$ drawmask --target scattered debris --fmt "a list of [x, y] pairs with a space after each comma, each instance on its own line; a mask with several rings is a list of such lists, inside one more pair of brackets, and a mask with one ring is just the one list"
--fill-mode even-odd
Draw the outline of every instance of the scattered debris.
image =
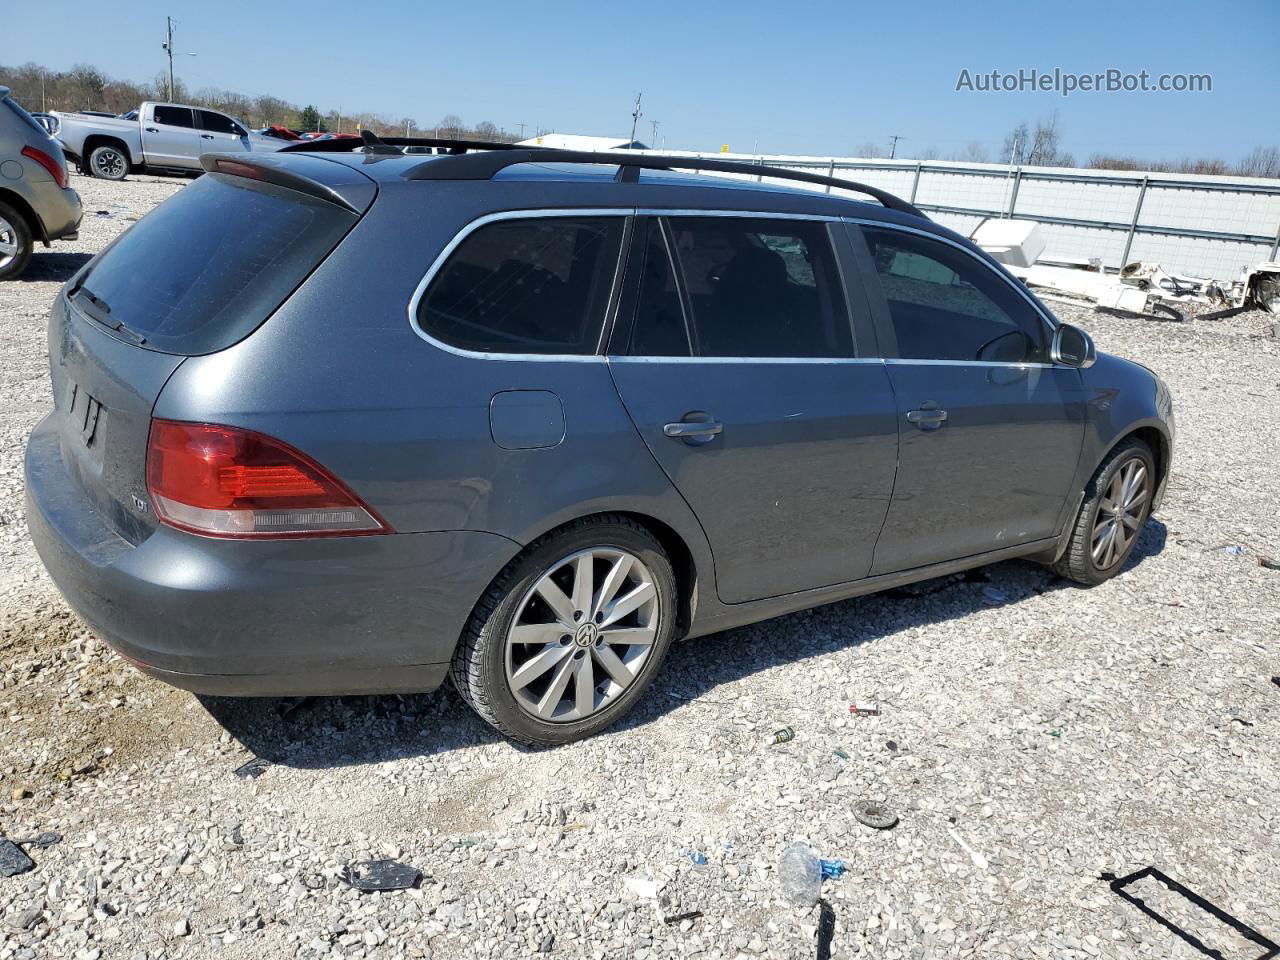
[[1276, 571], [1280, 571], [1280, 563], [1268, 557], [1260, 556], [1257, 559], [1257, 565], [1266, 569]]
[[1223, 552], [1229, 555], [1236, 556], [1242, 556], [1245, 552], [1244, 547], [1237, 545], [1231, 545], [1223, 548]]
[[97, 210], [95, 213], [96, 216], [101, 217], [109, 217], [112, 215], [110, 211], [106, 210]]
[[1272, 676], [1271, 681], [1278, 687], [1280, 687], [1280, 676]]
[[656, 881], [648, 878], [632, 876], [624, 879], [624, 886], [639, 898], [647, 900], [657, 900], [659, 886]]
[[702, 911], [695, 910], [663, 917], [664, 924], [670, 925], [698, 919], [704, 916]]
[[348, 865], [339, 876], [343, 881], [354, 888], [365, 892], [398, 890], [416, 887], [422, 879], [421, 871], [416, 868], [393, 860], [382, 860], [364, 861]]
[[826, 900], [820, 899], [818, 903], [820, 913], [818, 926], [816, 932], [816, 960], [830, 960], [831, 954], [831, 945], [835, 931], [835, 917], [834, 910]]
[[0, 877], [11, 877], [33, 870], [36, 864], [19, 846], [7, 839], [0, 838]]
[[702, 853], [698, 851], [689, 851], [688, 854], [689, 858], [694, 865], [699, 866], [705, 866], [708, 862], [707, 857]]
[[1008, 596], [1004, 591], [992, 586], [983, 587], [982, 593], [985, 600], [991, 604], [999, 604], [1007, 602]]
[[983, 855], [973, 850], [959, 835], [955, 830], [949, 830], [948, 832], [951, 837], [969, 856], [975, 867], [986, 872], [990, 864]]
[[862, 800], [854, 803], [853, 810], [855, 818], [864, 825], [880, 830], [890, 829], [898, 823], [898, 817], [887, 805], [872, 801]]
[[270, 765], [270, 761], [260, 757], [256, 757], [236, 768], [233, 772], [235, 776], [241, 779], [248, 780], [255, 779], [261, 776]]
[[1242, 282], [1244, 289], [1244, 302], [1258, 305], [1272, 314], [1280, 314], [1280, 262], [1272, 261], [1258, 264], [1244, 274]]
[[778, 873], [783, 897], [795, 906], [809, 909], [819, 898], [823, 876], [820, 861], [804, 843], [793, 843], [785, 848], [780, 861]]
[[872, 701], [855, 702], [849, 706], [849, 713], [854, 715], [863, 716], [878, 716], [880, 712], [879, 704]]
[[1003, 218], [988, 218], [980, 223], [971, 234], [970, 238], [997, 261], [1009, 266], [1028, 267], [1035, 263], [1045, 250], [1046, 242], [1038, 223], [1034, 221]]
[[850, 755], [842, 749], [836, 749], [833, 751], [833, 755], [843, 760], [850, 760]]
[[823, 879], [840, 879], [844, 874], [847, 868], [843, 860], [829, 860], [821, 859], [819, 862]]
[[795, 734], [791, 727], [785, 726], [776, 731], [771, 736], [767, 742], [768, 745], [775, 745], [785, 743], [794, 740]]
[[887, 740], [886, 743], [886, 748], [891, 752], [897, 752], [899, 748], [898, 743], [894, 740]]

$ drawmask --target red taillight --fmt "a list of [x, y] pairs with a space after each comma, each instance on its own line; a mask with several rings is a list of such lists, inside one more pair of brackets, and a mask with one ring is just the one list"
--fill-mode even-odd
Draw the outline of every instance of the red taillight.
[[152, 422], [147, 457], [147, 485], [157, 517], [170, 526], [212, 536], [239, 538], [294, 538], [304, 536], [342, 536], [388, 533], [390, 528], [328, 471], [285, 443], [256, 432], [220, 425], [180, 422], [156, 419]]
[[38, 163], [50, 173], [60, 188], [66, 188], [68, 184], [68, 178], [66, 170], [54, 157], [32, 146], [25, 146], [21, 151], [21, 155]]

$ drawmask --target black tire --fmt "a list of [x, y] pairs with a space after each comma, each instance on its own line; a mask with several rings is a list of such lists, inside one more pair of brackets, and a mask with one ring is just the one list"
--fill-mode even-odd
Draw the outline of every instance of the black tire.
[[[1073, 525], [1067, 549], [1052, 568], [1059, 576], [1086, 585], [1096, 585], [1112, 577], [1124, 567], [1150, 515], [1152, 498], [1157, 485], [1154, 456], [1149, 446], [1136, 436], [1122, 441], [1103, 459], [1086, 488], [1085, 496]], [[1095, 559], [1093, 534], [1099, 522], [1106, 494], [1119, 473], [1137, 459], [1146, 470], [1146, 496], [1136, 517], [1137, 525], [1132, 537], [1118, 554], [1103, 566]]]
[[[657, 540], [641, 525], [621, 515], [606, 515], [573, 523], [534, 542], [508, 564], [482, 596], [464, 630], [452, 662], [451, 677], [457, 690], [478, 715], [508, 738], [533, 746], [554, 746], [589, 737], [615, 723], [640, 698], [660, 668], [674, 637], [677, 606], [676, 582], [669, 559]], [[649, 655], [629, 685], [595, 713], [581, 720], [557, 722], [541, 720], [522, 708], [507, 682], [506, 639], [521, 602], [543, 576], [575, 552], [594, 548], [624, 550], [640, 560], [651, 574], [658, 598], [658, 626]]]
[[0, 253], [0, 281], [15, 279], [23, 273], [29, 264], [34, 251], [34, 242], [31, 229], [25, 217], [10, 205], [0, 202], [0, 221], [4, 221], [0, 228], [0, 240], [4, 241], [6, 250], [11, 243], [14, 247], [13, 253]]
[[90, 153], [87, 165], [89, 171], [92, 176], [113, 181], [121, 181], [128, 175], [130, 168], [130, 162], [126, 151], [118, 146], [111, 144], [104, 144], [97, 147]]

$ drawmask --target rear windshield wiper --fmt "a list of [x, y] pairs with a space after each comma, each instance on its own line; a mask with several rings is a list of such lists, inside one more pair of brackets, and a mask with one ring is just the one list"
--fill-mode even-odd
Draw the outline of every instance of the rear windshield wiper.
[[141, 345], [146, 342], [146, 336], [130, 328], [122, 321], [111, 318], [111, 307], [106, 301], [95, 294], [81, 282], [72, 289], [70, 299], [86, 301], [80, 308], [84, 314], [102, 325], [124, 336], [136, 344]]

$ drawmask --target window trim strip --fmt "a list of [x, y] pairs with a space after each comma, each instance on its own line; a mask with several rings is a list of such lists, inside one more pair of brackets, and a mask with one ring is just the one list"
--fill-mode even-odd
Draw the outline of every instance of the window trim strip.
[[[1028, 292], [965, 246], [938, 233], [879, 219], [769, 211], [644, 207], [605, 208], [585, 207], [581, 208], [534, 208], [502, 211], [484, 215], [464, 225], [434, 259], [417, 285], [408, 305], [407, 316], [411, 331], [419, 338], [450, 354], [475, 359], [524, 362], [683, 363], [838, 364], [953, 365], [1030, 369], [1057, 368], [1074, 369], [1062, 364], [1042, 363], [920, 359], [891, 357], [821, 358], [799, 357], [677, 357], [608, 355], [604, 333], [596, 353], [590, 354], [546, 354], [481, 352], [453, 346], [430, 335], [417, 322], [418, 308], [427, 288], [449, 257], [472, 232], [487, 224], [506, 220], [563, 217], [729, 217], [851, 223], [859, 227], [896, 230], [919, 235], [951, 246], [965, 253], [1001, 279], [1025, 299], [1053, 336], [1058, 324]], [[620, 249], [610, 303], [615, 304], [626, 246], [625, 242]], [[610, 314], [606, 312], [601, 331], [609, 328]]]

